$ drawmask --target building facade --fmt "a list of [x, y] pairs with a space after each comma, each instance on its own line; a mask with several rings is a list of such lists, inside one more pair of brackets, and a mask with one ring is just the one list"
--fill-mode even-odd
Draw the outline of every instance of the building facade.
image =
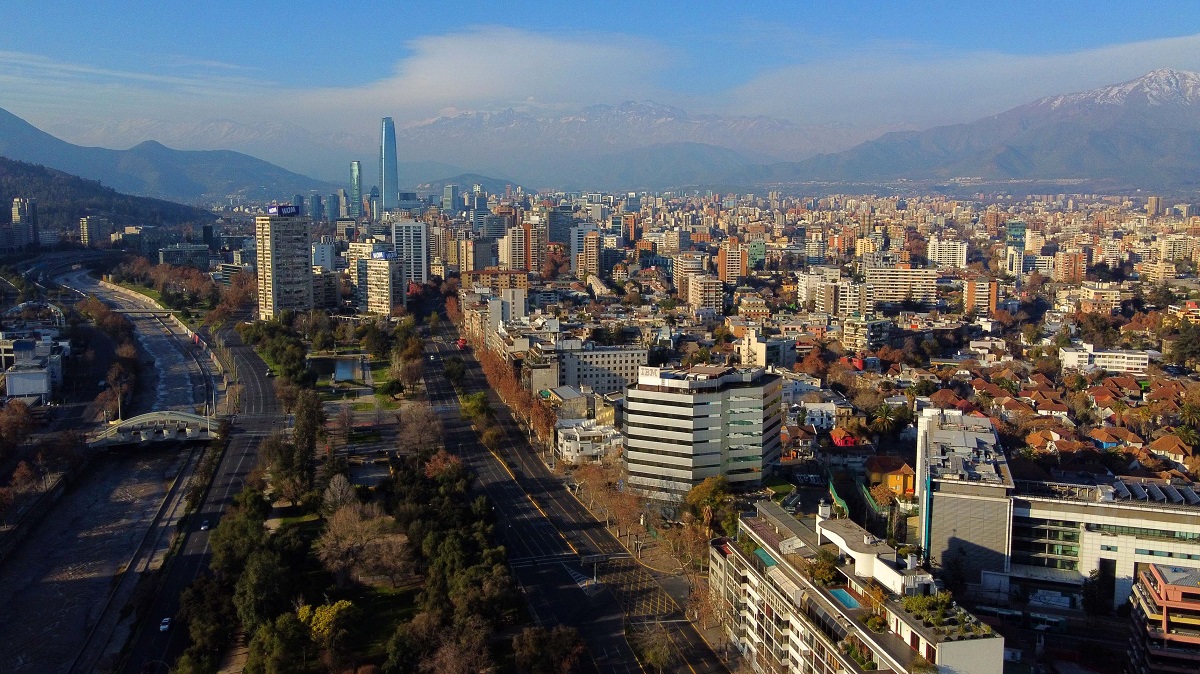
[[271, 206], [268, 215], [257, 216], [255, 224], [256, 230], [258, 284], [258, 315], [260, 320], [271, 320], [278, 317], [282, 311], [310, 311], [313, 306], [310, 221], [298, 215], [295, 206]]

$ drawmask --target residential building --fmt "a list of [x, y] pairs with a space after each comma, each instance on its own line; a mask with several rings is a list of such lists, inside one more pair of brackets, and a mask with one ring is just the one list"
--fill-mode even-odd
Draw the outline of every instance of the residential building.
[[[1001, 674], [1004, 669], [1004, 639], [966, 611], [952, 607], [949, 598], [941, 594], [942, 612], [954, 613], [954, 629], [934, 628], [929, 621], [938, 617], [909, 610], [918, 607], [917, 597], [935, 594], [933, 576], [912, 558], [905, 558], [850, 520], [832, 518], [829, 504], [822, 503], [816, 515], [793, 516], [771, 500], [759, 500], [752, 515], [738, 518], [737, 540], [722, 537], [711, 541], [709, 586], [722, 607], [718, 611], [732, 619], [722, 626], [753, 671], [787, 674], [837, 674], [867, 671], [916, 672], [931, 665], [941, 671], [962, 674]], [[845, 560], [835, 572], [832, 586], [814, 581], [807, 570], [821, 551]]]
[[772, 472], [780, 460], [780, 430], [784, 413], [780, 402], [781, 378], [760, 368], [739, 368], [703, 365], [685, 369], [640, 367], [636, 384], [626, 390], [625, 424], [626, 450], [623, 456], [631, 488], [655, 499], [679, 500], [693, 487], [708, 477], [724, 476], [734, 488], [752, 488], [760, 485], [765, 473]]
[[327, 271], [336, 271], [338, 267], [338, 252], [337, 245], [332, 237], [324, 236], [320, 241], [312, 243], [311, 249], [312, 253], [311, 258], [311, 262], [312, 266], [321, 268]]
[[298, 215], [295, 205], [270, 206], [268, 214], [255, 217], [256, 235], [258, 286], [258, 315], [260, 320], [271, 320], [278, 317], [282, 311], [309, 311], [313, 307], [310, 222], [307, 218]]
[[684, 253], [672, 258], [672, 282], [676, 289], [677, 294], [682, 298], [687, 298], [689, 294], [687, 282], [690, 277], [703, 275], [705, 268], [705, 256], [695, 253]]
[[529, 289], [529, 272], [521, 270], [504, 270], [496, 268], [476, 271], [464, 272], [462, 279], [462, 287], [470, 289], [479, 288], [485, 288], [498, 295], [504, 289], [514, 288]]
[[731, 237], [720, 244], [717, 257], [717, 275], [723, 283], [735, 284], [739, 279], [749, 275], [749, 249], [739, 241], [737, 237]]
[[8, 238], [9, 247], [18, 249], [22, 249], [29, 246], [38, 246], [42, 243], [39, 228], [38, 207], [37, 200], [18, 197], [13, 199], [11, 215], [11, 234]]
[[865, 273], [866, 283], [870, 288], [872, 307], [877, 307], [881, 304], [899, 304], [906, 301], [912, 301], [924, 304], [931, 304], [937, 299], [936, 290], [937, 271], [934, 269], [898, 268], [868, 268]]
[[765, 367], [772, 366], [790, 370], [795, 365], [797, 358], [797, 353], [794, 339], [780, 338], [767, 338], [758, 329], [748, 329], [740, 341], [736, 343], [735, 348], [740, 364], [744, 366]]
[[341, 307], [341, 273], [330, 271], [322, 267], [314, 265], [312, 269], [313, 279], [313, 308], [317, 309], [333, 311]]
[[557, 453], [560, 460], [575, 465], [598, 461], [607, 456], [615, 456], [623, 447], [623, 436], [614, 426], [600, 423], [593, 419], [563, 419], [556, 422], [557, 444]]
[[966, 268], [967, 256], [967, 242], [949, 239], [942, 239], [935, 235], [929, 239], [926, 256], [931, 266], [940, 269], [945, 268], [962, 269]]
[[1148, 564], [1138, 573], [1137, 582], [1130, 596], [1132, 631], [1129, 653], [1129, 671], [1133, 674], [1185, 673], [1200, 670], [1200, 590], [1200, 570], [1183, 568], [1166, 564]]
[[428, 256], [429, 246], [428, 227], [426, 223], [406, 219], [392, 223], [391, 238], [392, 251], [403, 261], [405, 283], [414, 283], [418, 285], [423, 285], [429, 281], [429, 260]]
[[366, 309], [368, 313], [389, 317], [395, 316], [397, 308], [406, 307], [407, 274], [405, 272], [405, 260], [394, 253], [385, 252], [376, 254], [365, 261], [367, 293]]
[[997, 308], [999, 297], [999, 283], [994, 280], [983, 278], [976, 278], [965, 281], [963, 295], [964, 304], [963, 311], [968, 313], [972, 311], [982, 316], [990, 316], [994, 314]]
[[859, 318], [848, 318], [843, 323], [842, 344], [851, 351], [870, 350], [876, 350], [889, 342], [893, 330], [896, 326], [891, 320], [885, 319]]
[[347, 270], [354, 293], [354, 306], [363, 311], [367, 305], [367, 261], [376, 255], [388, 251], [388, 247], [384, 242], [371, 238], [367, 238], [362, 241], [347, 243], [346, 259]]
[[719, 278], [708, 275], [690, 276], [687, 283], [688, 291], [687, 300], [692, 312], [709, 312], [718, 316], [724, 314], [724, 285]]
[[531, 358], [538, 363], [547, 364], [557, 370], [557, 386], [568, 386], [580, 389], [587, 387], [601, 395], [624, 390], [637, 379], [639, 368], [648, 364], [649, 350], [639, 346], [602, 346], [590, 341], [565, 338], [535, 344], [531, 352]]

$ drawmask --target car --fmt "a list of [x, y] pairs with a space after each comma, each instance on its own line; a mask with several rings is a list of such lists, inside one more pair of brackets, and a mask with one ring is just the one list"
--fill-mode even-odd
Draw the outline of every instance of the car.
[[172, 620], [169, 616], [161, 620], [159, 627], [160, 632], [165, 632], [169, 630]]
[[264, 376], [269, 378], [274, 376], [272, 371], [271, 370], [267, 370]]
[[199, 526], [200, 531], [206, 531], [210, 529], [210, 522], [207, 518], [201, 522], [200, 527]]
[[436, 361], [436, 355], [430, 355], [429, 359], [430, 359], [431, 362]]

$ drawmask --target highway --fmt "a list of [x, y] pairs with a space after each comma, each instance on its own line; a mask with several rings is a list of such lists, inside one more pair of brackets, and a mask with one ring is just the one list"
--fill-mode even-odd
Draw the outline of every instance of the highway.
[[[446, 425], [446, 448], [458, 454], [478, 476], [478, 484], [487, 494], [499, 514], [498, 529], [502, 532], [512, 568], [523, 588], [535, 618], [545, 624], [568, 624], [580, 628], [599, 671], [640, 672], [641, 668], [623, 636], [623, 620], [633, 623], [663, 621], [681, 662], [676, 671], [697, 674], [715, 674], [728, 671], [683, 615], [682, 611], [651, 573], [634, 560], [611, 533], [569, 494], [562, 479], [550, 473], [495, 391], [491, 390], [473, 356], [452, 346], [457, 335], [444, 325], [425, 347], [435, 359], [427, 362], [425, 371], [429, 400]], [[465, 393], [487, 392], [505, 436], [497, 455], [483, 447], [472, 429], [459, 415], [458, 398], [443, 373], [443, 358], [461, 354], [466, 362]], [[610, 560], [599, 564], [600, 588], [586, 587], [594, 569], [580, 565], [580, 556], [602, 554]]]
[[181, 549], [169, 566], [153, 601], [133, 639], [124, 671], [130, 674], [138, 674], [147, 663], [173, 663], [188, 645], [186, 626], [179, 623], [167, 632], [160, 632], [158, 624], [161, 618], [174, 616], [178, 612], [180, 593], [208, 567], [211, 554], [209, 547], [209, 531], [199, 531], [198, 522], [207, 519], [215, 527], [220, 517], [233, 502], [233, 498], [244, 486], [245, 477], [256, 465], [258, 447], [262, 439], [283, 425], [284, 419], [270, 379], [265, 377], [267, 366], [250, 347], [242, 344], [233, 328], [224, 328], [220, 333], [233, 358], [241, 390], [238, 413], [234, 417], [229, 444], [204, 501], [188, 530]]

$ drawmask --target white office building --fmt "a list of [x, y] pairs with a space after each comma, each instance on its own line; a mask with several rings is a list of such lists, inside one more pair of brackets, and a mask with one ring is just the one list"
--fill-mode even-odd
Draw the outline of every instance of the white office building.
[[405, 277], [406, 281], [422, 285], [428, 282], [429, 274], [429, 247], [428, 224], [411, 220], [401, 220], [392, 225], [391, 243], [393, 252], [403, 260]]
[[771, 472], [780, 460], [780, 428], [782, 423], [781, 378], [762, 369], [704, 365], [687, 369], [639, 368], [637, 383], [626, 390], [625, 459], [629, 486], [650, 497], [665, 500], [679, 500], [694, 486], [709, 477], [724, 476], [734, 487], [754, 487], [760, 485], [765, 473]]

